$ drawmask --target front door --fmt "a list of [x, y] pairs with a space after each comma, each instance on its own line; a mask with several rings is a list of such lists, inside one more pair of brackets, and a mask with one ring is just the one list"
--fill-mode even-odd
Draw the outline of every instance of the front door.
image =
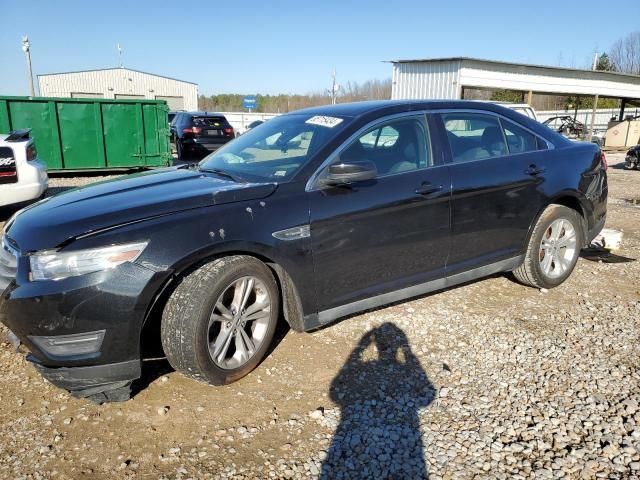
[[450, 175], [448, 166], [433, 160], [442, 158], [439, 150], [430, 141], [425, 115], [414, 115], [384, 121], [368, 129], [341, 152], [335, 162], [344, 162], [368, 160], [376, 164], [378, 175], [375, 180], [337, 187], [314, 187], [310, 193], [311, 236], [319, 311], [326, 310], [438, 278], [443, 278], [449, 247], [450, 213]]

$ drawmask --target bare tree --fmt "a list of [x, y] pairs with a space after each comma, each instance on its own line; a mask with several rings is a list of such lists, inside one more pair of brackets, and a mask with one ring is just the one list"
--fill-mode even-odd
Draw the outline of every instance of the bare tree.
[[620, 39], [612, 46], [609, 55], [611, 61], [616, 71], [640, 75], [640, 31], [635, 31]]

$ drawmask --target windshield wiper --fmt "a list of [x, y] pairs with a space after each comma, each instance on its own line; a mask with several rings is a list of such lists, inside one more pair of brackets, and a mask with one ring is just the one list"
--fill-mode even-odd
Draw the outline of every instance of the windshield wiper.
[[228, 178], [232, 180], [237, 183], [246, 183], [246, 180], [235, 174], [232, 174], [224, 170], [216, 168], [199, 168], [199, 170], [203, 172], [212, 173], [216, 175]]

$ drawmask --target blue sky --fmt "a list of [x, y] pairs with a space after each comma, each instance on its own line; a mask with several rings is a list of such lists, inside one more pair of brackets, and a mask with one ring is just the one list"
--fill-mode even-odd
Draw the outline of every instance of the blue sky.
[[124, 66], [199, 83], [199, 93], [307, 93], [328, 88], [333, 67], [341, 82], [391, 77], [391, 66], [381, 61], [390, 59], [466, 56], [521, 62], [582, 67], [588, 64], [596, 50], [606, 50], [617, 39], [638, 28], [639, 0], [618, 0], [609, 12], [607, 5], [599, 1], [441, 1], [361, 0], [289, 1], [164, 1], [132, 0], [126, 1], [0, 0], [0, 94], [25, 95], [28, 91], [23, 54], [20, 47], [21, 35], [28, 34], [32, 44], [34, 74], [118, 66], [117, 41], [124, 47]]

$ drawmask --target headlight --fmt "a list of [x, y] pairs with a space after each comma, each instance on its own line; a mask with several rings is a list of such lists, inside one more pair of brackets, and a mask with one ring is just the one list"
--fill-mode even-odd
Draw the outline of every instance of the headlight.
[[132, 262], [136, 260], [147, 246], [148, 242], [133, 243], [99, 248], [65, 252], [47, 251], [38, 252], [30, 256], [31, 280], [56, 280], [114, 268], [126, 262]]

